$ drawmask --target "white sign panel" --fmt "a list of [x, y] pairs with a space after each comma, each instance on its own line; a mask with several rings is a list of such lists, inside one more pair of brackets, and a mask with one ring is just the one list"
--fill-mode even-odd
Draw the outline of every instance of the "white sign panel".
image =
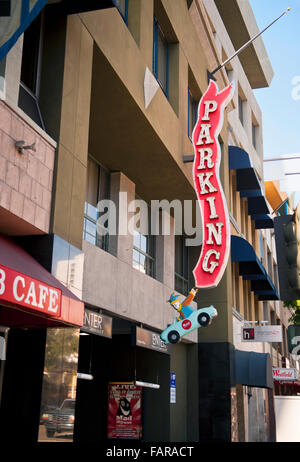
[[252, 342], [282, 342], [282, 326], [254, 326], [242, 327], [241, 341], [249, 343]]
[[272, 373], [273, 371], [273, 378], [274, 380], [283, 381], [292, 381], [297, 380], [298, 374], [296, 369], [294, 368], [286, 369], [288, 368], [273, 368]]

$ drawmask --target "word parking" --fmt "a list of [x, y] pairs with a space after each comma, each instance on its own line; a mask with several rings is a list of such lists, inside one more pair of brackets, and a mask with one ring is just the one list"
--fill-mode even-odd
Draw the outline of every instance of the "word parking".
[[201, 99], [198, 110], [198, 119], [193, 131], [192, 137], [195, 154], [193, 169], [193, 179], [202, 217], [202, 227], [203, 243], [199, 259], [193, 272], [195, 279], [195, 285], [200, 288], [209, 288], [217, 286], [223, 274], [227, 264], [230, 245], [230, 227], [229, 216], [225, 197], [219, 177], [219, 172], [221, 157], [221, 151], [218, 136], [222, 128], [225, 108], [233, 96], [234, 88], [233, 82], [220, 92], [215, 82], [211, 79], [209, 87]]

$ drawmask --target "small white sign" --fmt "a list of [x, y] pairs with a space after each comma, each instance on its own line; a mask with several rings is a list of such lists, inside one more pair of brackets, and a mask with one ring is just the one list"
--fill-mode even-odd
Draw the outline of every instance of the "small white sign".
[[242, 327], [242, 334], [241, 338], [242, 342], [248, 342], [246, 343], [255, 342], [282, 342], [282, 326], [275, 325], [273, 326], [252, 326]]
[[292, 381], [297, 380], [298, 374], [296, 369], [294, 368], [286, 369], [288, 368], [274, 368], [272, 369], [273, 375], [273, 379], [279, 381]]

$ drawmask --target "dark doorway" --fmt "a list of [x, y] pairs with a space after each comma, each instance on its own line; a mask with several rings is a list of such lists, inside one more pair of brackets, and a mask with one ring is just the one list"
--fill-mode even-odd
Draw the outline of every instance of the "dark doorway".
[[118, 334], [109, 339], [94, 335], [80, 336], [78, 372], [87, 373], [93, 376], [93, 381], [78, 379], [75, 418], [74, 441], [81, 443], [97, 443], [107, 441], [107, 426], [108, 386], [109, 382], [133, 382], [136, 369], [136, 378], [143, 381], [160, 384], [160, 390], [143, 388], [143, 441], [169, 441], [170, 427], [170, 387], [169, 379], [170, 367], [170, 359], [169, 355], [133, 346], [132, 347], [130, 334]]
[[43, 374], [46, 332], [46, 329], [10, 329], [8, 337], [6, 360], [4, 374], [2, 394], [0, 406], [0, 441], [4, 443], [26, 442], [26, 444], [33, 444], [37, 442], [38, 429], [40, 418], [40, 413], [41, 391]]

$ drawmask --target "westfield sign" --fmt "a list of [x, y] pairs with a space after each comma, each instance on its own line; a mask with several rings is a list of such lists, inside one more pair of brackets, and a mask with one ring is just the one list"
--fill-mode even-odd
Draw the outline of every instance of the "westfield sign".
[[202, 229], [203, 243], [200, 256], [196, 266], [193, 271], [196, 286], [200, 288], [212, 288], [217, 286], [224, 272], [228, 259], [230, 247], [230, 227], [229, 216], [225, 197], [219, 177], [219, 170], [221, 158], [221, 151], [218, 136], [222, 128], [225, 107], [233, 96], [234, 88], [233, 83], [220, 92], [215, 82], [210, 80], [209, 87], [201, 99], [198, 109], [198, 119], [193, 131], [192, 139], [195, 153], [193, 168], [193, 178], [202, 217]]

